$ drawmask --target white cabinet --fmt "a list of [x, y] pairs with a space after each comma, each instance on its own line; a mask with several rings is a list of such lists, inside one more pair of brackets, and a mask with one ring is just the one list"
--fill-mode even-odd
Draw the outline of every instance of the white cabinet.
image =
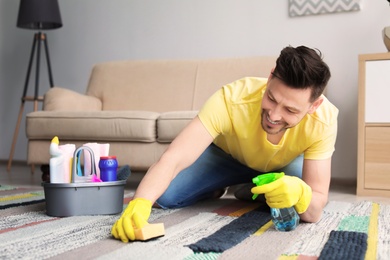
[[365, 63], [365, 121], [367, 123], [389, 123], [390, 121], [390, 60], [366, 60]]
[[384, 53], [382, 54], [371, 54], [359, 55], [359, 89], [358, 112], [358, 162], [357, 195], [377, 196], [390, 196], [390, 53]]

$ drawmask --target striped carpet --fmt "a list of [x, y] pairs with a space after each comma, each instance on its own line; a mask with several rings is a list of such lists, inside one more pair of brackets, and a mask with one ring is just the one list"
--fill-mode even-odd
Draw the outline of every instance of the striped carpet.
[[[153, 209], [150, 222], [165, 224], [166, 236], [146, 242], [134, 242], [125, 244], [111, 238], [110, 233], [111, 226], [119, 216], [79, 216], [64, 218], [46, 216], [43, 189], [32, 190], [0, 185], [0, 259], [149, 259], [178, 259], [182, 260], [203, 259], [277, 259], [281, 260], [304, 259], [308, 260], [321, 259], [390, 259], [390, 219], [390, 206], [367, 201], [352, 203], [331, 201], [325, 208], [323, 218], [316, 224], [302, 223], [293, 232], [278, 232], [272, 226], [267, 208], [254, 204], [231, 199], [222, 199], [203, 202], [191, 207], [175, 210]], [[124, 208], [129, 201], [132, 194], [125, 193]]]

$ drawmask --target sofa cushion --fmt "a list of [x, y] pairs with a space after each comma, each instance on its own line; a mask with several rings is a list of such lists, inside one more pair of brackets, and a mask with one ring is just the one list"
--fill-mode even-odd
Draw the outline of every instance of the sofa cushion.
[[119, 61], [107, 62], [96, 64], [92, 70], [86, 94], [102, 100], [103, 107], [102, 110], [143, 110], [161, 112], [188, 110], [192, 110], [192, 103], [194, 87], [196, 80], [197, 62], [193, 61], [170, 60], [165, 61], [162, 60], [158, 61]]
[[173, 141], [173, 140], [190, 121], [197, 115], [198, 111], [175, 111], [171, 112], [167, 112], [163, 113], [158, 117], [157, 122], [157, 141], [162, 143], [166, 142], [168, 143]]
[[53, 87], [48, 90], [45, 94], [44, 98], [43, 109], [47, 111], [51, 111], [55, 110], [57, 111], [61, 110], [66, 111], [64, 110], [70, 111], [68, 110], [77, 111], [98, 111], [102, 110], [102, 104], [101, 100], [95, 97], [86, 95], [67, 89], [59, 87]]
[[205, 102], [212, 94], [223, 86], [244, 77], [268, 77], [271, 71], [271, 69], [275, 67], [275, 57], [271, 57], [263, 56], [264, 57], [229, 58], [223, 59], [201, 60], [198, 61], [197, 79], [193, 96], [192, 110], [199, 110]]
[[26, 117], [26, 132], [28, 139], [46, 139], [50, 137], [58, 136], [62, 140], [87, 140], [103, 142], [114, 141], [154, 142], [155, 142], [157, 137], [156, 130], [156, 123], [159, 113], [146, 111], [88, 111], [84, 112], [78, 111], [37, 111], [28, 114]]

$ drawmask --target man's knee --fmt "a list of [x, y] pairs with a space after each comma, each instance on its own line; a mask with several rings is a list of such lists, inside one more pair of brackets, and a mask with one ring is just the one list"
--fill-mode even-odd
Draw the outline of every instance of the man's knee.
[[170, 196], [166, 194], [163, 194], [156, 202], [161, 208], [166, 209], [173, 209], [183, 207], [181, 204], [180, 206], [180, 204], [175, 196]]

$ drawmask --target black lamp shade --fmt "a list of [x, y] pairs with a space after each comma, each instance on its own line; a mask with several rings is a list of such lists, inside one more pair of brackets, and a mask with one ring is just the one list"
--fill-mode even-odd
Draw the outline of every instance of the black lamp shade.
[[61, 16], [59, 8], [58, 0], [21, 0], [20, 3], [18, 18], [17, 23], [17, 27], [21, 28], [30, 29], [40, 30], [51, 29], [56, 29], [62, 27], [62, 23]]

